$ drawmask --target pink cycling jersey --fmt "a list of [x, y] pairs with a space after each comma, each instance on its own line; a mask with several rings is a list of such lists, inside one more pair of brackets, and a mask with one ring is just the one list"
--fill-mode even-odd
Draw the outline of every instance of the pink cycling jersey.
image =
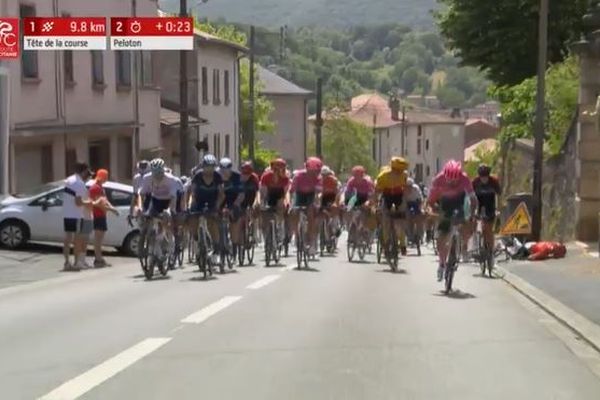
[[447, 180], [442, 172], [434, 178], [429, 196], [430, 203], [435, 203], [442, 197], [451, 199], [459, 197], [464, 193], [473, 194], [474, 190], [471, 181], [464, 172], [456, 183], [449, 184]]
[[346, 193], [352, 194], [355, 190], [358, 195], [369, 196], [373, 193], [375, 189], [374, 184], [371, 178], [367, 176], [363, 178], [358, 179], [352, 176], [348, 181], [346, 187]]
[[321, 191], [322, 184], [320, 175], [309, 175], [305, 169], [301, 170], [294, 171], [294, 177], [292, 181], [290, 192], [293, 193], [297, 192], [300, 193], [313, 193]]

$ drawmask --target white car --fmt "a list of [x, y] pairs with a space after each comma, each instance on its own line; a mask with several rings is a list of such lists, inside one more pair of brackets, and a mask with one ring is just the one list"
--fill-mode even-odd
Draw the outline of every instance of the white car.
[[[0, 245], [9, 248], [19, 248], [29, 241], [62, 243], [64, 238], [63, 213], [62, 209], [64, 188], [64, 182], [60, 181], [46, 184], [28, 192], [3, 198], [0, 202]], [[133, 194], [133, 186], [112, 182], [107, 182], [103, 185], [108, 199], [120, 212], [119, 217], [109, 212], [107, 216], [108, 220], [108, 228], [104, 241], [105, 245], [115, 247], [120, 251], [131, 256], [136, 255], [139, 238], [139, 231], [136, 225], [133, 227], [129, 226], [127, 218]], [[94, 182], [89, 182], [89, 186]]]

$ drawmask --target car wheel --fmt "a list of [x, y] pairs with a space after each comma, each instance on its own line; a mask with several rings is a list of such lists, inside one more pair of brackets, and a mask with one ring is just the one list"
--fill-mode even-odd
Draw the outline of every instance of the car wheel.
[[134, 257], [138, 257], [139, 242], [140, 238], [140, 231], [134, 231], [129, 233], [124, 240], [123, 246], [120, 250], [128, 256]]
[[10, 220], [6, 221], [0, 225], [0, 244], [5, 247], [13, 249], [18, 248], [22, 246], [27, 242], [28, 238], [28, 233], [29, 231], [27, 225], [21, 221], [17, 220]]

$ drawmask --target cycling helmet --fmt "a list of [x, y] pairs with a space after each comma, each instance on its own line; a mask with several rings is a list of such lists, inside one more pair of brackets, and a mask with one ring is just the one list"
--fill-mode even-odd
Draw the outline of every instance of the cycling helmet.
[[218, 162], [215, 156], [211, 154], [205, 154], [202, 160], [202, 166], [205, 167], [209, 166], [216, 167], [218, 163]]
[[143, 171], [147, 170], [149, 165], [149, 161], [147, 160], [139, 160], [137, 164], [137, 169], [141, 171]]
[[279, 168], [284, 169], [282, 168], [286, 168], [287, 164], [287, 163], [284, 159], [280, 158], [276, 158], [276, 159], [271, 160], [270, 165], [272, 169]]
[[360, 178], [364, 176], [366, 172], [365, 168], [362, 166], [358, 165], [358, 166], [353, 167], [351, 171], [352, 176], [356, 178]]
[[219, 163], [220, 168], [225, 169], [230, 169], [233, 167], [233, 163], [232, 160], [226, 157], [225, 157], [221, 159]]
[[185, 176], [181, 176], [180, 179], [183, 185], [185, 186], [189, 180], [189, 177]]
[[169, 174], [173, 173], [172, 172], [172, 169], [167, 167], [166, 169], [165, 167], [165, 172]]
[[313, 171], [318, 171], [320, 172], [323, 166], [322, 162], [319, 158], [315, 157], [310, 157], [305, 161], [305, 166], [306, 170]]
[[254, 172], [254, 170], [252, 162], [248, 161], [247, 161], [243, 163], [242, 164], [240, 168], [241, 172], [245, 174], [250, 174]]
[[334, 175], [334, 174], [333, 170], [329, 167], [325, 165], [321, 168], [321, 175], [324, 176], [329, 176]]
[[462, 167], [461, 163], [455, 160], [451, 160], [446, 163], [443, 172], [446, 179], [451, 181], [459, 179], [463, 174]]
[[394, 171], [404, 171], [408, 169], [409, 165], [408, 161], [401, 157], [393, 157], [390, 161], [390, 168]]
[[412, 187], [415, 183], [414, 179], [410, 177], [408, 177], [406, 181], [406, 185]]
[[491, 167], [485, 164], [481, 164], [478, 168], [478, 175], [481, 177], [489, 177], [491, 173]]
[[163, 159], [159, 158], [154, 158], [150, 163], [150, 168], [152, 173], [164, 173], [165, 171], [165, 163]]

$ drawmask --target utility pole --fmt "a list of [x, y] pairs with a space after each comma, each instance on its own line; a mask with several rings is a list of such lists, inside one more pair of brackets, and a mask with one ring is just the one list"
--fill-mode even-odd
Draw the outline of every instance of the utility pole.
[[323, 124], [322, 111], [322, 78], [317, 78], [316, 99], [316, 123], [315, 127], [316, 143], [316, 156], [322, 159], [322, 128]]
[[3, 60], [0, 64], [0, 194], [9, 194], [9, 184], [10, 178], [9, 174], [10, 166], [10, 142], [9, 138], [10, 132], [10, 72]]
[[401, 156], [404, 157], [406, 153], [406, 138], [407, 134], [406, 115], [406, 106], [402, 106], [402, 124], [401, 151]]
[[[187, 50], [180, 50], [179, 54], [180, 72], [180, 131], [179, 133], [180, 147], [179, 151], [180, 155], [180, 174], [187, 174], [191, 167], [188, 160], [188, 139], [189, 117], [188, 88], [188, 75], [187, 54]], [[187, 0], [180, 0], [180, 17], [187, 17]]]
[[249, 157], [251, 161], [255, 162], [255, 53], [255, 28], [252, 24], [250, 28], [250, 43], [249, 82], [249, 112], [250, 122], [248, 128], [248, 139]]
[[[141, 51], [134, 51], [133, 54], [134, 60], [134, 91], [133, 95], [134, 109], [134, 120], [135, 122], [133, 142], [134, 160], [136, 160], [140, 155], [140, 118], [139, 95], [140, 76], [139, 75], [140, 71]], [[132, 16], [137, 18], [137, 0], [131, 0]]]
[[541, 237], [542, 223], [542, 191], [543, 169], [543, 149], [545, 134], [545, 75], [547, 63], [548, 16], [549, 0], [540, 0], [539, 28], [538, 35], [538, 60], [537, 83], [535, 126], [534, 159], [533, 184], [533, 198], [532, 235], [534, 241], [539, 241]]

